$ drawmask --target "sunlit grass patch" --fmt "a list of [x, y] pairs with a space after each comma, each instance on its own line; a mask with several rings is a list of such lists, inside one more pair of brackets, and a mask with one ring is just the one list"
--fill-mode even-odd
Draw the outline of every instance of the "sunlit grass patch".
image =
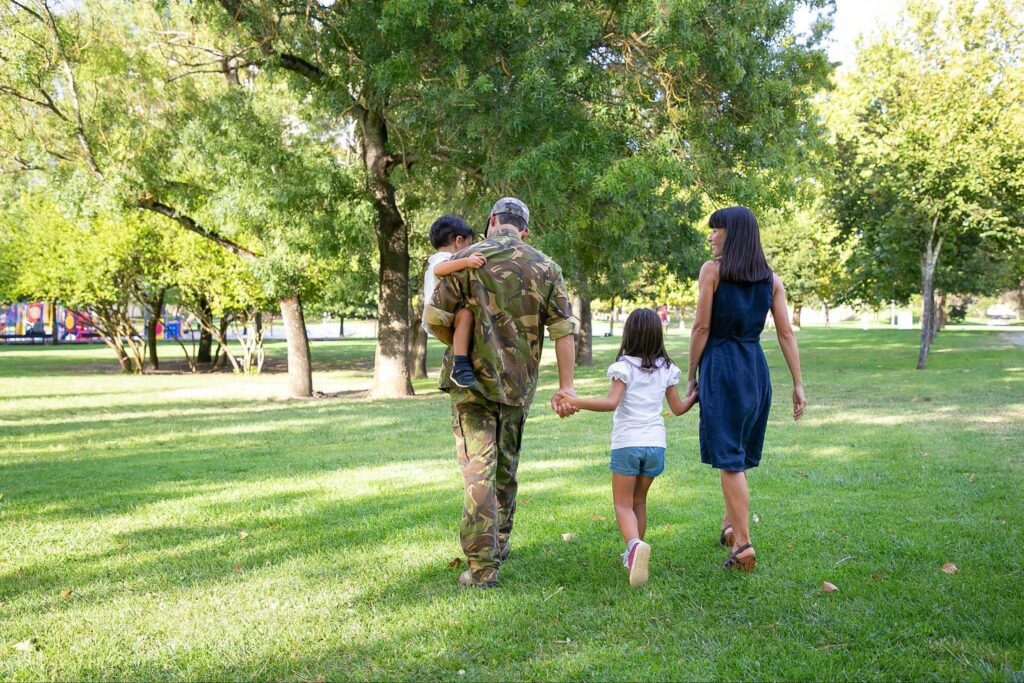
[[[650, 491], [652, 579], [642, 590], [630, 590], [620, 565], [607, 467], [611, 416], [588, 413], [560, 421], [546, 405], [556, 383], [550, 354], [525, 433], [513, 554], [494, 592], [465, 592], [456, 587], [461, 476], [454, 461], [448, 401], [431, 379], [416, 381], [417, 400], [284, 400], [284, 376], [179, 375], [123, 376], [113, 371], [108, 349], [98, 348], [0, 348], [0, 678], [20, 680], [318, 679], [807, 679], [840, 678], [1017, 679], [1024, 661], [1024, 608], [1020, 530], [1024, 517], [1024, 402], [1021, 398], [1021, 349], [986, 331], [944, 331], [926, 371], [916, 371], [915, 331], [806, 328], [799, 333], [810, 409], [802, 422], [791, 422], [785, 366], [769, 331], [764, 339], [776, 390], [763, 466], [750, 475], [758, 572], [749, 577], [723, 572], [717, 539], [722, 500], [716, 474], [698, 463], [697, 412], [668, 420], [668, 467]], [[314, 343], [315, 387], [324, 393], [362, 391], [370, 385], [371, 340]], [[601, 394], [618, 339], [597, 338], [595, 367], [579, 369], [579, 391]], [[687, 339], [673, 332], [668, 351], [683, 366]], [[34, 636], [39, 650], [19, 653], [12, 646]], [[441, 350], [433, 345], [429, 354], [434, 375]], [[945, 562], [955, 562], [959, 574], [942, 573]], [[834, 594], [821, 591], [823, 580], [840, 587]]]

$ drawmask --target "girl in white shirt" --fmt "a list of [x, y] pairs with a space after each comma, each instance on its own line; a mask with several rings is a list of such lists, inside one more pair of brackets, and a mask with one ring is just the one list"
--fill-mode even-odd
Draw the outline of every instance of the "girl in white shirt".
[[696, 392], [681, 399], [677, 388], [681, 375], [680, 369], [672, 363], [664, 347], [662, 325], [657, 313], [648, 308], [632, 311], [626, 320], [617, 359], [607, 370], [612, 385], [606, 398], [565, 397], [561, 400], [579, 409], [601, 412], [614, 412], [611, 445], [612, 492], [616, 519], [627, 548], [622, 555], [632, 586], [642, 586], [647, 580], [651, 547], [643, 541], [646, 529], [646, 497], [654, 478], [663, 471], [666, 440], [662, 409], [665, 398], [674, 415], [681, 415], [689, 410], [697, 400]]

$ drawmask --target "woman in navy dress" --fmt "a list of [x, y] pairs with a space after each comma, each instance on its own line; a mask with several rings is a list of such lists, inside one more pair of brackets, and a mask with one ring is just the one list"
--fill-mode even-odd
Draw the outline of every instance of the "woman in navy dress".
[[756, 218], [747, 207], [737, 206], [715, 211], [709, 220], [710, 234], [708, 239], [714, 259], [705, 263], [700, 270], [697, 313], [691, 334], [687, 393], [697, 390], [700, 408], [699, 438], [702, 461], [719, 470], [726, 510], [719, 542], [731, 548], [724, 567], [754, 571], [757, 557], [751, 543], [748, 518], [749, 500], [746, 472], [760, 463], [772, 394], [768, 366], [759, 340], [769, 310], [774, 318], [778, 340], [793, 379], [793, 419], [799, 419], [806, 406], [797, 343], [788, 316], [785, 289], [780, 278], [770, 270], [762, 250]]

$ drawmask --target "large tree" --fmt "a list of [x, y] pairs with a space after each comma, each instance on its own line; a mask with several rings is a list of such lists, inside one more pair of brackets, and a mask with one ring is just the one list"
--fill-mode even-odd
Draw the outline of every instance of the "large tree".
[[943, 8], [931, 2], [911, 2], [901, 23], [858, 51], [856, 67], [842, 78], [828, 105], [828, 119], [836, 141], [836, 166], [832, 194], [836, 215], [854, 247], [850, 263], [863, 298], [905, 300], [914, 289], [923, 297], [921, 340], [917, 368], [924, 369], [936, 326], [935, 290], [953, 291], [964, 286], [962, 264], [979, 264], [980, 251], [996, 262], [1010, 256], [1024, 241], [1024, 3], [1017, 0], [995, 0], [985, 3], [961, 0]]
[[288, 332], [290, 393], [298, 397], [312, 394], [309, 351], [300, 304], [312, 261], [336, 253], [340, 236], [356, 231], [362, 209], [350, 200], [351, 175], [341, 155], [335, 153], [334, 137], [305, 118], [302, 103], [239, 53], [231, 42], [202, 31], [185, 5], [102, 2], [65, 6], [43, 0], [18, 1], [0, 19], [0, 52], [17, 57], [0, 62], [0, 148], [7, 170], [44, 176], [66, 204], [84, 213], [134, 207], [158, 214], [249, 262], [278, 303]]
[[366, 176], [366, 192], [377, 212], [375, 232], [380, 262], [375, 394], [398, 395], [410, 392], [408, 215], [424, 185], [443, 186], [464, 197], [449, 204], [477, 217], [487, 209], [479, 193], [521, 195], [535, 210], [535, 238], [568, 268], [569, 279], [585, 298], [616, 277], [623, 259], [666, 259], [689, 268], [696, 259], [685, 226], [698, 215], [701, 198], [740, 195], [770, 176], [751, 169], [778, 163], [795, 149], [808, 98], [828, 71], [823, 54], [814, 48], [824, 23], [805, 42], [792, 34], [792, 14], [798, 3], [827, 7], [830, 3], [765, 0], [743, 4], [645, 1], [584, 3], [429, 0], [402, 2], [251, 2], [220, 0], [203, 18], [250, 41], [249, 60], [296, 75], [296, 85], [340, 119], [353, 120]]

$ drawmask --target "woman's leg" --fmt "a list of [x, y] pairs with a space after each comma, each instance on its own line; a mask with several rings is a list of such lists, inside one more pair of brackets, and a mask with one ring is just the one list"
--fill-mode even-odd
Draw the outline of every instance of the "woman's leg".
[[[732, 472], [721, 470], [720, 474], [721, 484], [725, 501], [727, 519], [732, 524], [734, 533], [732, 548], [733, 550], [750, 543], [749, 520], [749, 495], [746, 476], [745, 472]], [[753, 553], [752, 549], [741, 553], [741, 557]]]
[[[724, 527], [731, 524], [729, 516], [728, 508], [726, 505], [723, 514], [722, 527]], [[745, 481], [747, 475], [746, 471], [742, 472]]]
[[636, 520], [638, 533], [637, 537], [642, 540], [644, 539], [647, 525], [646, 508], [647, 493], [655, 478], [643, 475], [639, 475], [636, 479], [634, 486], [632, 498], [632, 509]]
[[613, 502], [616, 518], [622, 537], [627, 543], [633, 539], [641, 537], [638, 527], [637, 516], [634, 511], [634, 493], [638, 477], [623, 475], [613, 471], [612, 476]]

